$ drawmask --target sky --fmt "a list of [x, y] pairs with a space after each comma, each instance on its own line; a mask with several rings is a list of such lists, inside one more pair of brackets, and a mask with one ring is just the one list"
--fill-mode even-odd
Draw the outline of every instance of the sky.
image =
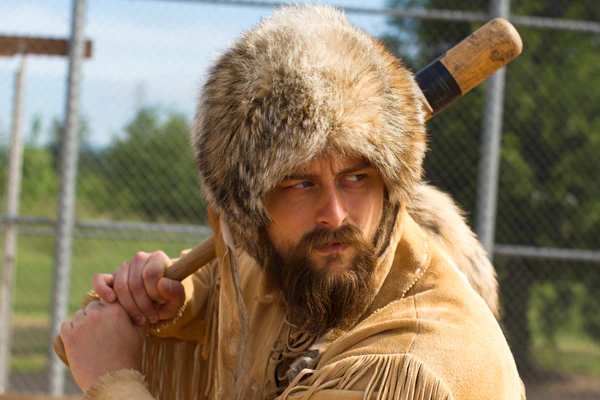
[[[80, 109], [90, 127], [90, 145], [104, 147], [123, 134], [123, 129], [140, 106], [156, 106], [168, 111], [182, 112], [192, 119], [198, 91], [212, 62], [243, 32], [256, 24], [262, 17], [270, 14], [271, 9], [171, 1], [145, 0], [87, 0], [85, 36], [93, 41], [94, 57], [83, 62]], [[42, 142], [48, 139], [48, 130], [54, 118], [64, 118], [67, 69], [67, 59], [62, 57], [30, 56], [27, 60], [24, 94], [24, 132], [27, 138], [34, 116], [40, 116], [42, 124]], [[0, 34], [11, 34], [68, 38], [71, 18], [71, 0], [1, 0], [0, 5]], [[20, 61], [17, 57], [0, 59], [0, 142], [7, 143], [11, 120], [14, 74]], [[348, 16], [353, 23], [375, 35], [380, 34], [386, 30], [385, 18], [378, 16], [358, 16], [354, 14]], [[384, 0], [340, 0], [333, 4], [380, 8], [384, 7]]]

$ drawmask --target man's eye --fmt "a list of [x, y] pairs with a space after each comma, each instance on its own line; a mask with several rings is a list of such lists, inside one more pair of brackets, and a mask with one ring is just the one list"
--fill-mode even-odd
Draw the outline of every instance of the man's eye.
[[305, 189], [315, 185], [314, 184], [314, 183], [310, 181], [306, 180], [290, 180], [285, 182], [284, 182], [279, 186], [283, 189]]
[[359, 182], [366, 178], [368, 176], [365, 174], [352, 174], [350, 175], [346, 175], [345, 178], [346, 181], [353, 183]]
[[290, 186], [290, 188], [299, 189], [305, 189], [309, 187], [313, 186], [313, 183], [309, 181], [301, 181]]

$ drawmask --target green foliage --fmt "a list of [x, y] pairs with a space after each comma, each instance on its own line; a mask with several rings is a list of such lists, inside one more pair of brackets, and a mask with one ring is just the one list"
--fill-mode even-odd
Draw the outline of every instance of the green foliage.
[[585, 330], [596, 342], [600, 343], [600, 313], [597, 311], [600, 310], [600, 300], [596, 293], [600, 285], [600, 274], [596, 273], [587, 278], [585, 283], [588, 290], [582, 301], [581, 313], [587, 317], [583, 321], [583, 323]]
[[189, 138], [189, 125], [183, 115], [172, 113], [164, 117], [155, 109], [141, 109], [125, 129], [125, 135], [103, 151], [87, 155], [87, 161], [82, 158], [81, 192], [84, 197], [91, 199], [94, 206], [102, 212], [109, 212], [116, 217], [129, 217], [133, 215], [156, 221], [175, 221], [195, 223], [203, 220], [205, 213], [204, 205], [201, 199], [192, 149]]
[[[22, 168], [20, 213], [47, 216], [56, 196], [57, 182], [52, 166], [50, 153], [40, 142], [39, 138], [42, 128], [42, 122], [40, 117], [37, 115], [33, 117], [31, 127], [24, 141], [22, 152]], [[0, 147], [0, 180], [2, 208], [5, 207], [7, 187], [10, 141], [4, 146]]]
[[[597, 208], [600, 186], [590, 184], [590, 177], [600, 174], [599, 144], [600, 140], [600, 115], [596, 112], [600, 100], [600, 92], [589, 89], [600, 85], [600, 77], [597, 67], [600, 63], [600, 41], [594, 35], [560, 31], [519, 28], [524, 42], [524, 54], [508, 68], [500, 176], [500, 194], [496, 237], [498, 242], [536, 245], [561, 246], [596, 247], [600, 224], [595, 223], [600, 217]], [[433, 120], [429, 126], [431, 151], [426, 164], [428, 179], [448, 190], [466, 209], [473, 209], [483, 105], [482, 90], [476, 90]], [[383, 39], [415, 69], [422, 67], [468, 35], [480, 25], [476, 23], [391, 19], [392, 28]], [[586, 2], [536, 1], [530, 0], [513, 4], [514, 14], [539, 15], [587, 19], [600, 17], [597, 7], [584, 7]], [[473, 10], [486, 11], [489, 1], [393, 0], [390, 6]]]
[[[53, 166], [56, 171], [60, 171], [60, 148], [64, 132], [63, 122], [59, 118], [54, 118], [51, 123], [49, 131], [50, 141], [47, 146], [53, 157]], [[84, 116], [80, 116], [79, 120], [78, 137], [79, 147], [80, 151], [90, 151], [91, 147], [89, 143], [91, 132], [88, 121]], [[38, 136], [40, 135], [32, 135], [32, 137]], [[35, 119], [33, 124], [35, 127]]]
[[[141, 219], [146, 220], [197, 223], [205, 220], [205, 207], [200, 195], [192, 148], [189, 138], [189, 124], [183, 115], [171, 112], [167, 114], [157, 109], [141, 109], [125, 128], [123, 136], [104, 149], [90, 146], [88, 140], [90, 133], [86, 120], [82, 118], [79, 131], [80, 143], [77, 188], [77, 218]], [[42, 119], [35, 115], [23, 151], [23, 170], [21, 194], [21, 214], [54, 217], [57, 205], [60, 163], [60, 145], [63, 129], [62, 124], [57, 118], [52, 121], [49, 128], [49, 141], [46, 145], [41, 141]], [[3, 147], [0, 156], [0, 165], [7, 165], [7, 148]], [[6, 167], [0, 171], [0, 185], [6, 186]]]
[[56, 207], [56, 199], [58, 191], [58, 186], [57, 177], [52, 165], [53, 160], [51, 154], [47, 148], [39, 147], [33, 147], [28, 145], [24, 148], [23, 157], [21, 204], [21, 213], [25, 214], [43, 216], [52, 216]]
[[[566, 281], [560, 281], [558, 282], [542, 282], [535, 285], [531, 291], [531, 305], [529, 310], [530, 322], [536, 337], [542, 340], [545, 344], [553, 347], [557, 346], [556, 338], [560, 330], [565, 330], [576, 325], [575, 319], [580, 307], [577, 308], [573, 307], [581, 304], [576, 304], [575, 300], [581, 301], [581, 296], [576, 296], [576, 293], [580, 294], [582, 290], [576, 291], [577, 287], [573, 283]], [[581, 286], [577, 289], [584, 289]]]

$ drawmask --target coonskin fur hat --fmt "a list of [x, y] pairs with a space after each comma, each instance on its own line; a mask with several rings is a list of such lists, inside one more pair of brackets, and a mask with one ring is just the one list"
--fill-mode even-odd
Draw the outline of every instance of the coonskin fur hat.
[[396, 206], [408, 200], [421, 177], [425, 145], [424, 115], [413, 75], [376, 40], [352, 26], [341, 12], [326, 6], [299, 6], [280, 9], [244, 35], [225, 53], [220, 57], [210, 72], [199, 102], [193, 135], [202, 186], [208, 203], [224, 216], [236, 240], [252, 255], [257, 256], [257, 233], [270, 221], [262, 200], [266, 193], [299, 166], [330, 150], [348, 155], [364, 157], [379, 170], [385, 182], [389, 205]]

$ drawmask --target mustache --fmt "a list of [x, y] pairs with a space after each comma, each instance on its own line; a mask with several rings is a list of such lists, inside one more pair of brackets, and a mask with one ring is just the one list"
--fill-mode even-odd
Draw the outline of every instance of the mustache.
[[320, 228], [316, 228], [302, 236], [297, 248], [309, 253], [315, 249], [332, 243], [336, 243], [358, 247], [370, 247], [370, 244], [365, 241], [359, 228], [353, 225], [347, 224], [336, 229]]

